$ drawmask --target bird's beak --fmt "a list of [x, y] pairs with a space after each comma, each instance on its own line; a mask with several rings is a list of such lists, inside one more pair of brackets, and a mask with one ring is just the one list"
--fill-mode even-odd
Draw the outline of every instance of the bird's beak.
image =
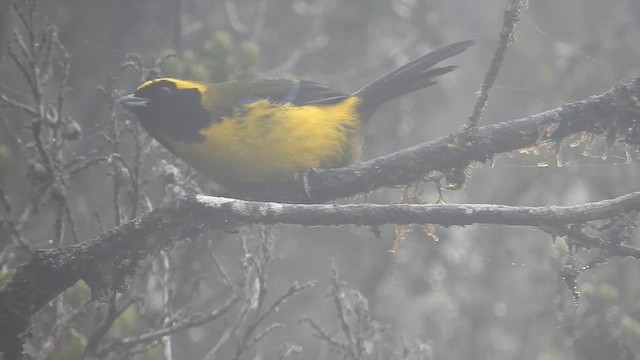
[[133, 112], [143, 110], [148, 107], [149, 99], [141, 97], [137, 97], [132, 94], [125, 96], [118, 100], [118, 103], [122, 105], [125, 108]]

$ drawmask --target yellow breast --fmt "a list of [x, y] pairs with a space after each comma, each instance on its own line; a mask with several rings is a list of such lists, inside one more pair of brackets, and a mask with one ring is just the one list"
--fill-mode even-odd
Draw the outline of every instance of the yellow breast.
[[227, 117], [200, 132], [206, 139], [203, 143], [194, 143], [171, 142], [170, 148], [179, 157], [201, 172], [223, 185], [232, 186], [238, 183], [263, 183], [292, 180], [296, 174], [313, 167], [338, 167], [347, 165], [355, 161], [359, 157], [362, 139], [362, 126], [356, 110], [360, 98], [350, 97], [336, 104], [299, 106], [288, 104], [273, 104], [266, 100], [256, 101], [236, 110], [233, 116]]

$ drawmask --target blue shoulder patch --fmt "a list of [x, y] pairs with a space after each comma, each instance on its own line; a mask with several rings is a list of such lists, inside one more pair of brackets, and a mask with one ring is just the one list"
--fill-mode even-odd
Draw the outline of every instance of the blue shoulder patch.
[[282, 103], [293, 103], [296, 98], [296, 95], [297, 97], [300, 86], [300, 82], [295, 80], [294, 84], [287, 93], [282, 99]]
[[236, 106], [243, 106], [263, 99], [256, 97], [252, 97], [250, 98], [246, 98], [241, 100], [236, 103]]

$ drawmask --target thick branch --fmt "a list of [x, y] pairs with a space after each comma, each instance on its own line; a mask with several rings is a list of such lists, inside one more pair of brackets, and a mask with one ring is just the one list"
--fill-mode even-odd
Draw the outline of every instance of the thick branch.
[[640, 77], [632, 83], [619, 85], [606, 93], [521, 119], [498, 123], [478, 128], [473, 136], [468, 136], [464, 131], [348, 167], [335, 169], [313, 169], [298, 181], [279, 186], [244, 188], [234, 192], [232, 196], [247, 199], [302, 203], [317, 203], [368, 192], [378, 188], [404, 185], [419, 181], [431, 171], [465, 167], [472, 162], [485, 162], [496, 155], [534, 146], [546, 141], [559, 141], [574, 134], [585, 132], [619, 137], [631, 144], [640, 144], [640, 130], [636, 120], [640, 117]]
[[[204, 196], [189, 197], [170, 203], [121, 226], [106, 232], [89, 241], [66, 248], [40, 250], [35, 253], [30, 262], [21, 266], [7, 285], [0, 290], [0, 339], [1, 350], [8, 353], [25, 340], [19, 337], [27, 328], [29, 318], [44, 305], [81, 279], [88, 283], [94, 292], [110, 291], [122, 287], [126, 277], [134, 275], [141, 262], [150, 254], [155, 253], [179, 239], [196, 236], [209, 229], [222, 229], [250, 223], [275, 224], [324, 225], [334, 226], [348, 224], [363, 225], [429, 223], [447, 226], [486, 223], [509, 225], [554, 226], [609, 218], [617, 214], [640, 210], [640, 191], [610, 200], [573, 206], [527, 207], [479, 204], [465, 205], [430, 204], [426, 205], [412, 204], [379, 205], [371, 204], [349, 205], [312, 205], [265, 203]], [[627, 252], [622, 249], [615, 255], [640, 257], [639, 252], [631, 248]]]

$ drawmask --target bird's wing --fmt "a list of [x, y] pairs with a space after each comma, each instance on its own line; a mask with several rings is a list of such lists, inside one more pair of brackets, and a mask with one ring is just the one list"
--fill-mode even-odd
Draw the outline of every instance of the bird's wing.
[[287, 94], [289, 98], [284, 97], [283, 101], [299, 106], [313, 104], [333, 104], [341, 101], [350, 96], [349, 95], [333, 90], [328, 87], [315, 82], [302, 80], [294, 82], [291, 94]]
[[333, 104], [341, 101], [350, 96], [349, 95], [335, 91], [328, 87], [312, 81], [279, 79], [274, 79], [270, 80], [255, 80], [222, 84], [217, 84], [218, 88], [226, 87], [219, 93], [226, 94], [234, 105], [241, 107], [254, 102], [266, 99], [275, 104], [290, 104], [298, 106], [317, 104]]

